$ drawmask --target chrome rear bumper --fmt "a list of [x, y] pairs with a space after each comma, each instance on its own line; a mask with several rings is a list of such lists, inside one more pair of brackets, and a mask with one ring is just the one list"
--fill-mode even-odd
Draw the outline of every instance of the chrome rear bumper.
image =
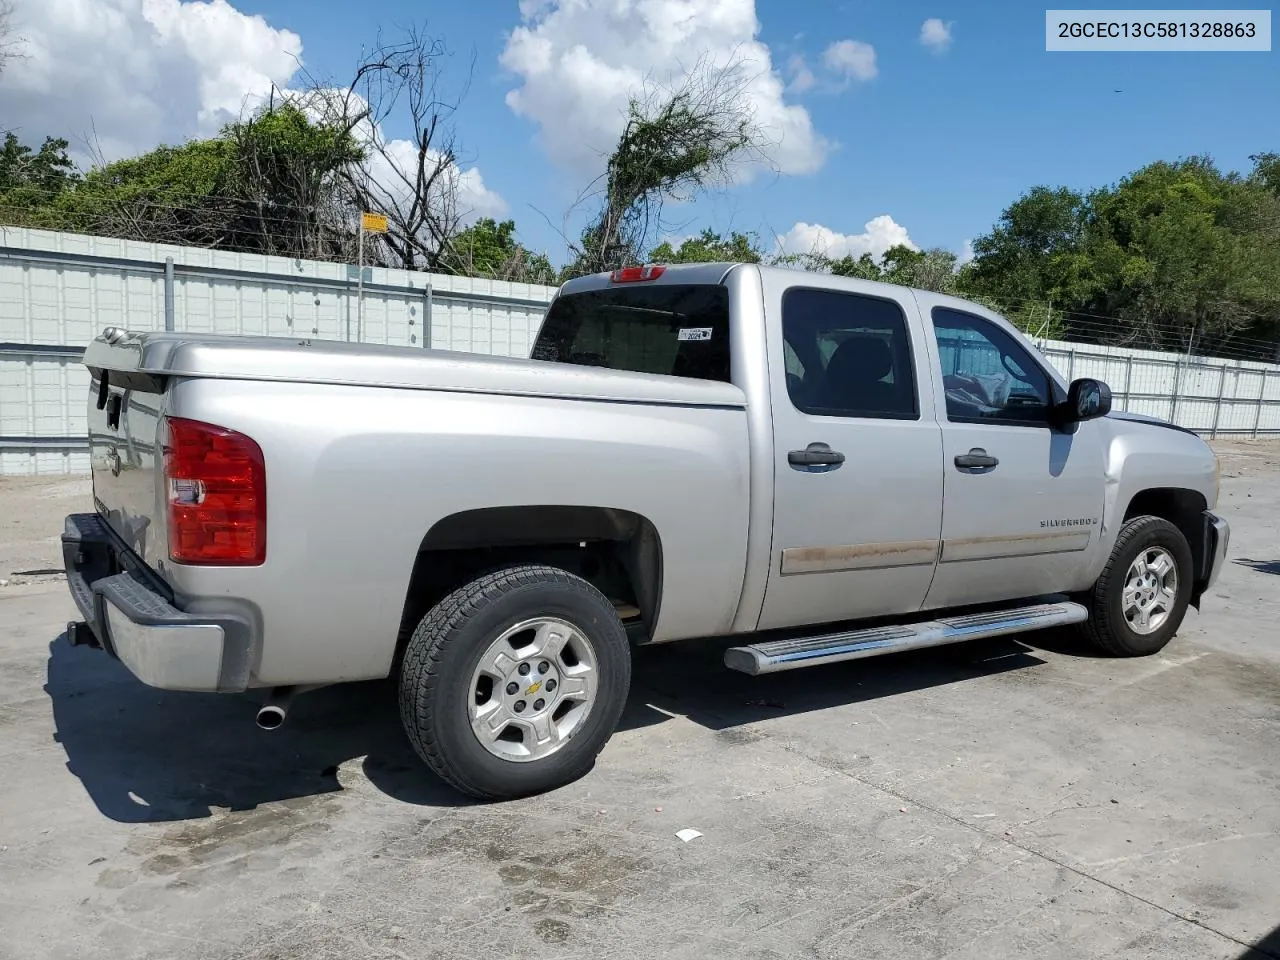
[[136, 677], [148, 685], [166, 690], [211, 691], [223, 690], [222, 677], [228, 632], [243, 631], [248, 626], [230, 617], [205, 617], [189, 614], [175, 606], [172, 592], [148, 573], [96, 514], [77, 514], [66, 517], [62, 546], [69, 589], [85, 623], [69, 625], [67, 638], [74, 644], [91, 644], [90, 638], [127, 666]]

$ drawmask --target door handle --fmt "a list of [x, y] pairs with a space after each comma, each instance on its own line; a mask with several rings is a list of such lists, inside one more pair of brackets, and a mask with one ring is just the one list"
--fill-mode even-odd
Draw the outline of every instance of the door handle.
[[996, 467], [1000, 461], [995, 457], [990, 455], [982, 448], [974, 448], [970, 450], [968, 454], [957, 455], [954, 459], [955, 466], [962, 469], [988, 469]]
[[827, 444], [820, 442], [810, 443], [804, 450], [793, 450], [788, 453], [788, 462], [793, 466], [805, 467], [810, 466], [827, 466], [836, 467], [844, 463], [845, 455], [830, 448]]

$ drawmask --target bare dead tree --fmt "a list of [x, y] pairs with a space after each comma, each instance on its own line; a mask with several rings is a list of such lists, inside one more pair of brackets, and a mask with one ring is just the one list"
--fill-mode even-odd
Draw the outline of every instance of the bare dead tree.
[[[414, 29], [410, 29], [402, 41], [378, 44], [362, 62], [346, 92], [345, 106], [361, 119], [357, 131], [366, 154], [363, 163], [349, 167], [344, 175], [349, 198], [357, 208], [387, 215], [389, 231], [378, 239], [385, 263], [409, 269], [433, 269], [450, 253], [452, 241], [469, 211], [462, 209], [459, 199], [463, 175], [459, 167], [457, 140], [452, 120], [464, 93], [450, 100], [443, 95], [443, 61], [449, 54], [443, 42]], [[411, 135], [405, 140], [392, 140], [384, 131], [384, 124], [391, 119], [397, 128], [408, 127]]]
[[602, 176], [591, 185], [582, 199], [596, 198], [598, 212], [574, 247], [574, 273], [592, 273], [637, 262], [661, 229], [664, 202], [686, 200], [713, 185], [730, 182], [736, 163], [766, 158], [766, 138], [756, 122], [747, 92], [753, 76], [739, 57], [719, 66], [704, 58], [674, 87], [652, 88], [629, 101], [626, 124]]
[[[353, 260], [361, 211], [383, 213], [389, 220], [388, 234], [366, 238], [366, 262], [416, 269], [433, 269], [468, 213], [457, 202], [462, 179], [451, 120], [459, 102], [440, 97], [445, 44], [412, 27], [400, 41], [384, 42], [381, 37], [359, 63], [349, 83], [339, 84], [317, 78], [302, 69], [292, 90], [274, 89], [265, 103], [247, 104], [241, 120], [224, 130], [232, 152], [232, 181], [224, 189], [237, 203], [235, 246], [292, 256]], [[412, 131], [407, 140], [394, 140], [383, 131], [385, 125]]]
[[14, 15], [15, 9], [12, 0], [0, 0], [0, 74], [15, 60], [23, 59], [25, 55], [21, 51], [24, 39], [16, 34], [14, 24]]

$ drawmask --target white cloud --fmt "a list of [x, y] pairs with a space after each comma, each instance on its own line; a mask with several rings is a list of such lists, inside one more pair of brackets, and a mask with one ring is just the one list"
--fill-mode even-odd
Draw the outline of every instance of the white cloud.
[[787, 90], [796, 93], [804, 93], [813, 88], [817, 83], [817, 79], [812, 71], [803, 55], [796, 54], [789, 58], [787, 65], [787, 70], [791, 77]]
[[462, 169], [455, 167], [458, 171], [455, 183], [459, 207], [464, 224], [483, 217], [501, 218], [508, 213], [509, 207], [506, 201], [497, 193], [486, 186], [478, 168]]
[[[508, 212], [508, 205], [501, 196], [486, 187], [478, 168], [463, 169], [451, 163], [441, 175], [437, 198], [447, 198], [453, 203], [464, 224], [469, 224], [482, 217], [500, 218]], [[369, 175], [402, 203], [412, 196], [409, 184], [414, 182], [417, 168], [417, 148], [413, 141], [398, 139], [386, 142], [384, 150], [373, 152], [367, 166]], [[428, 151], [428, 168], [440, 161], [440, 154]]]
[[857, 40], [846, 39], [831, 44], [823, 53], [823, 62], [828, 69], [837, 74], [847, 83], [854, 81], [869, 81], [878, 75], [875, 48], [869, 44]]
[[907, 229], [899, 224], [890, 215], [880, 215], [867, 222], [861, 234], [843, 234], [822, 225], [799, 222], [778, 238], [779, 251], [783, 253], [810, 253], [821, 254], [837, 259], [847, 255], [855, 257], [868, 253], [879, 260], [886, 250], [900, 244], [918, 250], [917, 245], [911, 241]]
[[822, 165], [830, 146], [814, 129], [807, 109], [784, 101], [785, 83], [773, 66], [770, 49], [756, 38], [760, 28], [753, 0], [521, 0], [522, 24], [511, 31], [500, 60], [521, 82], [507, 94], [506, 103], [516, 113], [539, 124], [541, 142], [553, 161], [581, 176], [597, 175], [624, 125], [628, 97], [647, 87], [678, 84], [699, 61], [716, 68], [742, 63], [746, 95], [757, 122], [771, 144], [770, 158], [783, 174], [811, 173]]
[[222, 124], [238, 116], [246, 99], [265, 94], [273, 84], [284, 86], [297, 72], [302, 50], [301, 38], [290, 31], [271, 27], [263, 17], [246, 15], [223, 0], [184, 3], [179, 0], [16, 0], [14, 32], [24, 40], [24, 59], [10, 65], [0, 81], [0, 113], [6, 125], [30, 143], [47, 135], [88, 138], [95, 130], [101, 149], [109, 160], [135, 154], [163, 142], [178, 143], [190, 137], [214, 134]]
[[966, 239], [963, 244], [962, 249], [957, 258], [957, 267], [961, 267], [973, 261], [975, 257], [974, 245], [972, 239]]
[[952, 22], [945, 22], [938, 18], [929, 18], [923, 22], [920, 32], [919, 39], [920, 43], [938, 52], [942, 52], [949, 48], [952, 42]]

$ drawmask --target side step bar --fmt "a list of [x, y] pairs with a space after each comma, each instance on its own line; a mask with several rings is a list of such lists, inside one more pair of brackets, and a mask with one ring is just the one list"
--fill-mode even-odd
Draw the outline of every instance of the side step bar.
[[732, 648], [725, 651], [724, 662], [727, 667], [752, 675], [771, 673], [965, 641], [1082, 622], [1088, 618], [1086, 607], [1070, 602], [1040, 604], [985, 613], [947, 617], [928, 622], [877, 627], [823, 635], [773, 641]]

